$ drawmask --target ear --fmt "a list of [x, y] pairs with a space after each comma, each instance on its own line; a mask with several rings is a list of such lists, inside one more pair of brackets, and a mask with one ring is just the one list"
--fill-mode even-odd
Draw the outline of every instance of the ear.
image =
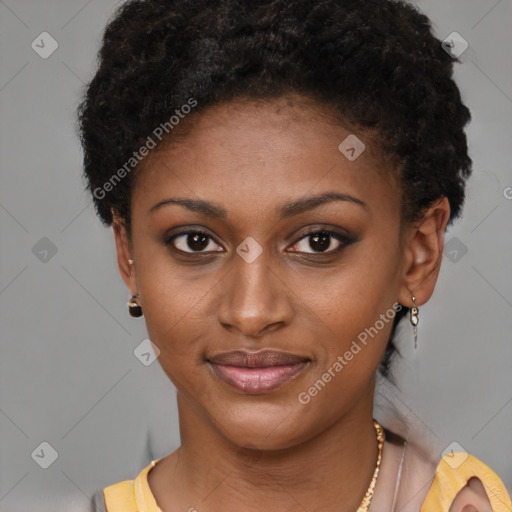
[[416, 305], [421, 305], [427, 302], [433, 293], [440, 269], [442, 259], [444, 243], [444, 235], [450, 213], [448, 198], [444, 197], [425, 211], [421, 219], [408, 228], [404, 236], [404, 249], [403, 282], [398, 299], [401, 304], [408, 307], [412, 306], [412, 298], [414, 295]]
[[124, 221], [119, 217], [117, 213], [113, 211], [113, 218], [112, 227], [114, 235], [117, 254], [117, 261], [120, 274], [130, 292], [130, 296], [137, 294], [136, 286], [134, 265], [129, 262], [132, 257], [132, 250], [125, 225]]

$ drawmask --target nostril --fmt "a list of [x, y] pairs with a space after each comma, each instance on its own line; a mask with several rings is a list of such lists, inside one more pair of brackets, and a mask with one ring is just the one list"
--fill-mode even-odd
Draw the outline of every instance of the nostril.
[[469, 504], [462, 509], [462, 512], [478, 512], [478, 511], [473, 505]]

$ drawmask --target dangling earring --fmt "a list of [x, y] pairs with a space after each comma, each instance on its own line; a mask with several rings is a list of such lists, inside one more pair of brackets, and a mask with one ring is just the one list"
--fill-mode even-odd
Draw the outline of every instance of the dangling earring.
[[129, 313], [132, 317], [138, 317], [142, 316], [142, 307], [137, 303], [135, 299], [137, 299], [138, 295], [132, 295], [131, 299], [127, 302]]
[[410, 321], [414, 328], [415, 350], [417, 347], [417, 326], [419, 322], [418, 313], [419, 315], [419, 310], [415, 302], [415, 298], [413, 295], [412, 300], [413, 306], [411, 307], [410, 314]]
[[[136, 301], [136, 300], [139, 296], [135, 294], [136, 295], [132, 295], [131, 299], [129, 300], [127, 304], [129, 312], [129, 314], [133, 317], [138, 317], [142, 316], [142, 308]], [[135, 264], [134, 263], [133, 259], [129, 259], [128, 262], [131, 265]]]

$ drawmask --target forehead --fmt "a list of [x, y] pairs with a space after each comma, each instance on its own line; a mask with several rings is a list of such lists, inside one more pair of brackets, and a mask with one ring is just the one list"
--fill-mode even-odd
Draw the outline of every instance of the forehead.
[[[337, 121], [327, 107], [294, 97], [286, 97], [270, 101], [240, 101], [223, 103], [204, 110], [187, 125], [184, 119], [184, 129], [177, 138], [147, 156], [137, 170], [137, 178], [132, 197], [133, 210], [146, 211], [167, 197], [187, 197], [209, 200], [223, 206], [230, 213], [242, 212], [248, 209], [267, 215], [277, 204], [319, 193], [336, 191], [358, 197], [378, 210], [382, 205], [395, 210], [398, 205], [398, 188], [372, 138]], [[364, 151], [354, 160], [347, 158], [355, 152], [341, 152], [338, 146], [347, 140], [342, 148], [354, 146], [358, 153], [362, 148], [357, 140], [364, 144]]]

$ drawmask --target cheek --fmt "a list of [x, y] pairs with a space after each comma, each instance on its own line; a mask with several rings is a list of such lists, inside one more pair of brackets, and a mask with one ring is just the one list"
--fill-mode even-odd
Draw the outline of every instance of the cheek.
[[188, 284], [174, 267], [171, 272], [168, 265], [159, 265], [158, 258], [148, 259], [146, 269], [137, 273], [138, 289], [148, 333], [151, 340], [160, 350], [159, 361], [165, 371], [181, 381], [179, 375], [191, 372], [202, 357], [200, 342], [204, 342], [204, 326], [207, 316], [203, 310], [205, 304], [208, 299], [208, 285], [200, 280]]
[[315, 276], [306, 276], [301, 286], [297, 285], [297, 291], [302, 289], [301, 300], [313, 308], [327, 324], [337, 326], [335, 332], [343, 336], [358, 334], [353, 330], [362, 329], [374, 323], [396, 300], [399, 287], [398, 260], [398, 251], [392, 251], [390, 247], [384, 248], [379, 240], [373, 240], [369, 238], [360, 241], [351, 253], [337, 266], [327, 273], [323, 272]]
[[300, 298], [314, 313], [311, 318], [316, 318], [319, 326], [318, 332], [322, 337], [318, 345], [318, 351], [321, 356], [320, 365], [322, 371], [330, 366], [340, 355], [349, 363], [342, 369], [345, 375], [364, 368], [373, 370], [379, 363], [391, 331], [396, 311], [396, 302], [399, 285], [398, 272], [398, 254], [378, 240], [368, 238], [361, 241], [357, 250], [329, 275], [316, 280], [307, 277], [308, 293], [301, 294]]

